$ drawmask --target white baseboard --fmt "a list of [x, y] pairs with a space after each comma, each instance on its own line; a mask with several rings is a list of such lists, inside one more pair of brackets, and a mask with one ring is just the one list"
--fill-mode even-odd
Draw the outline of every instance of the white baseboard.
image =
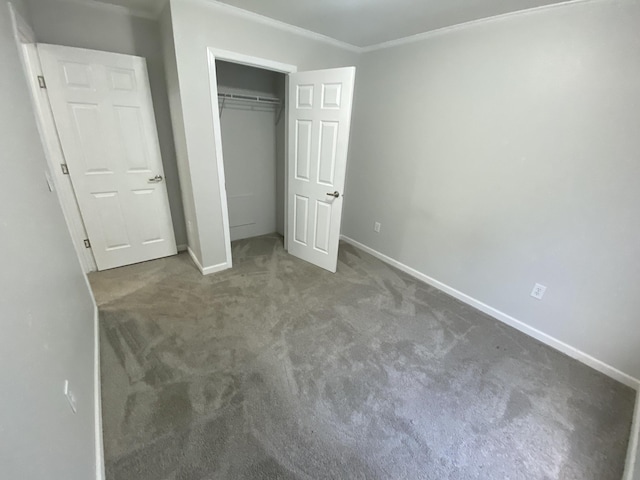
[[177, 251], [180, 252], [184, 252], [188, 250], [188, 245], [186, 244], [181, 244], [177, 245]]
[[362, 250], [412, 276], [440, 290], [510, 326], [554, 348], [612, 378], [638, 391], [640, 387], [640, 380], [633, 377], [604, 362], [533, 327], [468, 295], [453, 288], [412, 268], [361, 243], [343, 235], [342, 240]]
[[637, 458], [639, 454], [638, 450], [640, 433], [640, 394], [636, 395], [636, 400], [634, 414], [628, 446], [627, 455], [624, 473], [623, 480], [633, 480], [634, 476]]
[[191, 249], [192, 248], [187, 247], [187, 250], [192, 260], [198, 269], [203, 275], [207, 275], [222, 271], [230, 268], [227, 262], [221, 263], [213, 266], [203, 267], [200, 263], [195, 254]]
[[105, 480], [106, 476], [105, 472], [104, 453], [102, 419], [101, 394], [100, 348], [99, 321], [99, 314], [98, 307], [94, 305], [94, 394], [95, 438], [96, 480]]

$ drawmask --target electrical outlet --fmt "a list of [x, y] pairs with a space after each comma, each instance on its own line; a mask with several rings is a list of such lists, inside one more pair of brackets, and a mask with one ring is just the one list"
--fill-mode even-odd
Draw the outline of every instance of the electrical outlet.
[[71, 389], [70, 390], [69, 381], [65, 379], [64, 388], [64, 394], [68, 401], [73, 413], [77, 413], [77, 401], [75, 395]]
[[376, 233], [380, 233], [381, 229], [381, 223], [379, 222], [375, 222], [374, 225], [374, 230]]
[[536, 283], [531, 293], [531, 296], [541, 301], [545, 293], [547, 287], [543, 285], [539, 284]]

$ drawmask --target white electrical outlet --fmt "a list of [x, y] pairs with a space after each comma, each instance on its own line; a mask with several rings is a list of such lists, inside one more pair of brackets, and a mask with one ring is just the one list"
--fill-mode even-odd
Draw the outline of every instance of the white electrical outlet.
[[547, 287], [543, 285], [539, 284], [536, 283], [531, 293], [531, 296], [539, 300], [541, 300], [543, 297]]
[[77, 401], [75, 395], [71, 390], [69, 386], [69, 381], [65, 379], [64, 388], [64, 393], [69, 403], [71, 408], [74, 413], [77, 413]]
[[379, 222], [375, 222], [374, 225], [374, 230], [376, 233], [380, 233], [381, 229], [381, 223]]

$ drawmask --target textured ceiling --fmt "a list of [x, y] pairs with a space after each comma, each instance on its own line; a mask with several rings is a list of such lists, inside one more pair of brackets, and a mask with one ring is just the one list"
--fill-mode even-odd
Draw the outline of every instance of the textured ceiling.
[[[351, 0], [222, 0], [216, 3], [224, 3], [328, 36], [359, 47], [364, 47], [421, 33], [502, 14], [558, 3], [565, 0]], [[107, 3], [121, 5], [150, 14], [156, 14], [166, 0], [101, 0]]]

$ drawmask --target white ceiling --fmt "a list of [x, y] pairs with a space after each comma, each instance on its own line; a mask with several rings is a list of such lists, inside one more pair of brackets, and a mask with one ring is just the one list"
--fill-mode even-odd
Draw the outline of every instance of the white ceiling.
[[[493, 16], [552, 4], [561, 3], [566, 0], [220, 0], [220, 2], [253, 12], [293, 25], [360, 47], [365, 47], [421, 33]], [[165, 0], [102, 0], [103, 2], [126, 6], [138, 11], [156, 14]]]

